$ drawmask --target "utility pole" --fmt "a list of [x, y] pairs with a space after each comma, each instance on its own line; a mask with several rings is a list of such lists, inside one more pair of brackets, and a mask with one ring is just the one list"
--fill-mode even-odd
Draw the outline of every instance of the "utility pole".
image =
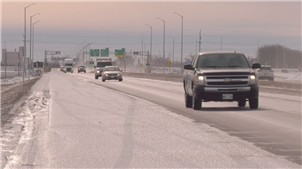
[[152, 54], [152, 27], [150, 25], [146, 24], [144, 24], [150, 27], [151, 29], [150, 45], [150, 52], [148, 53], [149, 55], [148, 56], [148, 60], [147, 65], [148, 63], [147, 67], [148, 71], [149, 74], [151, 72], [150, 67], [151, 58]]
[[199, 52], [201, 52], [201, 31], [200, 29], [199, 36]]
[[198, 39], [197, 41], [198, 38], [196, 38], [196, 54], [197, 52], [197, 47], [198, 41], [197, 43]]
[[173, 64], [172, 73], [174, 73], [174, 63], [175, 65], [174, 58], [174, 38], [171, 36], [169, 37], [173, 39]]

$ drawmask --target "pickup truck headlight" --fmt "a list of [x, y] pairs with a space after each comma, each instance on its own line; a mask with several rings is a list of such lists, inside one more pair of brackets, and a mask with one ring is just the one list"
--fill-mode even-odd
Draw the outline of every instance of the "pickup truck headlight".
[[250, 84], [257, 84], [258, 82], [258, 78], [257, 80], [256, 75], [251, 75], [249, 76]]
[[195, 76], [195, 85], [204, 85], [205, 83], [204, 78], [205, 80], [205, 77], [201, 75], [197, 75], [199, 76]]
[[97, 73], [100, 73], [100, 70], [97, 70]]
[[117, 76], [120, 76], [120, 74], [117, 74]]
[[107, 76], [108, 76], [108, 74], [104, 74]]

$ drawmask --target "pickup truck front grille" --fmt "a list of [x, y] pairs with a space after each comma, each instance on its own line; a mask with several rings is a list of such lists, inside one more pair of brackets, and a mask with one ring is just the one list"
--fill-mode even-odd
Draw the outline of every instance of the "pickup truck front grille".
[[67, 71], [71, 71], [71, 68], [67, 68]]
[[249, 81], [249, 76], [247, 75], [208, 75], [206, 76], [205, 77], [205, 81], [207, 86], [239, 86], [248, 85]]

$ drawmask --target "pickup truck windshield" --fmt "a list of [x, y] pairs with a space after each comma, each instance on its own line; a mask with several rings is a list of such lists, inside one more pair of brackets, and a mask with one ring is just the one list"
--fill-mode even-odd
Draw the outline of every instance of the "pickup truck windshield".
[[69, 64], [65, 64], [65, 66], [73, 66], [73, 64], [71, 63]]
[[250, 66], [247, 60], [244, 55], [240, 54], [205, 54], [207, 55], [203, 55], [199, 56], [198, 60], [196, 64], [196, 68], [207, 68], [211, 69], [215, 68], [216, 69], [221, 68], [225, 69], [226, 68], [249, 68]]

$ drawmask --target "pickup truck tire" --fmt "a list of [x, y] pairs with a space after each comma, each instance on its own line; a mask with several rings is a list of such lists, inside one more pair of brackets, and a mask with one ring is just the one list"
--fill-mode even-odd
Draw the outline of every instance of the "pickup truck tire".
[[98, 76], [95, 76], [95, 79], [98, 79]]
[[258, 109], [258, 103], [259, 99], [257, 98], [250, 98], [249, 101], [249, 105], [250, 109]]
[[102, 82], [105, 82], [105, 80], [102, 80]]
[[245, 107], [246, 105], [246, 100], [242, 100], [238, 101], [238, 107]]
[[185, 104], [186, 108], [192, 108], [192, 96], [189, 96], [185, 91]]
[[195, 99], [194, 95], [195, 95], [193, 92], [192, 105], [194, 110], [200, 110], [202, 106], [202, 102], [201, 99]]

